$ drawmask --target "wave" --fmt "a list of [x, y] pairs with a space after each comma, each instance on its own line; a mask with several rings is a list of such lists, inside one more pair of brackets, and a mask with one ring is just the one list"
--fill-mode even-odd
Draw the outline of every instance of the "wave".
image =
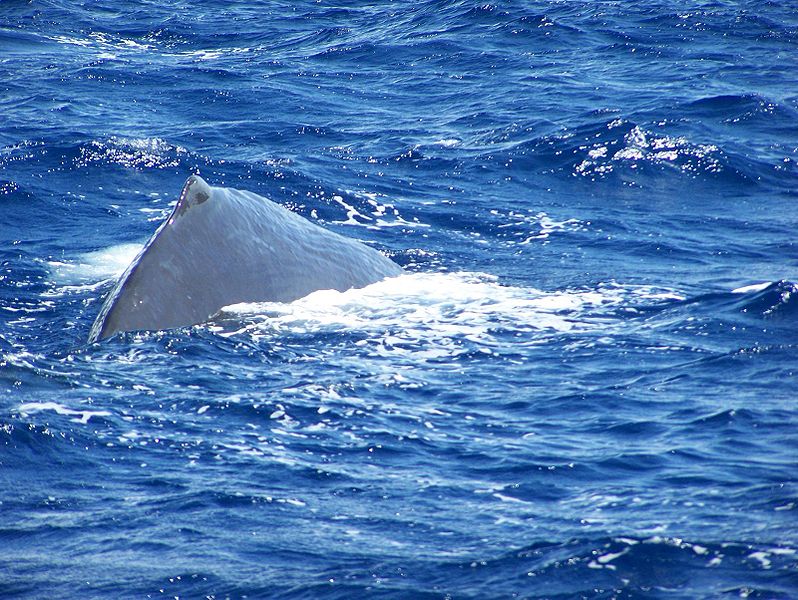
[[684, 135], [673, 135], [660, 131], [658, 127], [645, 126], [620, 118], [584, 125], [549, 136], [511, 143], [509, 148], [480, 155], [480, 162], [491, 163], [511, 161], [511, 172], [533, 167], [544, 174], [549, 173], [561, 176], [583, 178], [594, 181], [618, 177], [638, 180], [649, 174], [679, 174], [683, 176], [709, 178], [721, 177], [734, 181], [751, 183], [753, 176], [747, 176], [736, 168], [726, 152], [714, 144], [693, 142]]
[[[456, 561], [417, 552], [415, 556], [400, 555], [383, 561], [342, 551], [335, 556], [335, 564], [304, 578], [289, 565], [281, 569], [281, 581], [271, 581], [267, 572], [245, 584], [209, 574], [186, 574], [165, 583], [158, 582], [167, 594], [193, 596], [215, 595], [220, 588], [239, 595], [267, 595], [277, 598], [348, 598], [366, 595], [373, 598], [413, 597], [430, 599], [445, 596], [471, 598], [515, 596], [560, 599], [579, 597], [606, 598], [736, 596], [789, 598], [795, 578], [789, 574], [796, 567], [796, 550], [788, 546], [764, 546], [733, 542], [705, 542], [658, 536], [645, 538], [619, 535], [611, 538], [581, 538], [559, 543], [540, 541], [494, 558], [489, 550], [474, 551], [471, 559]], [[301, 563], [316, 562], [316, 551], [294, 547], [288, 553]]]
[[785, 280], [776, 282], [747, 286], [735, 289], [732, 293], [744, 296], [735, 306], [740, 312], [767, 319], [782, 320], [798, 320], [798, 284]]
[[[581, 125], [563, 127], [542, 118], [488, 129], [485, 125], [494, 120], [490, 114], [477, 114], [457, 119], [469, 123], [470, 136], [458, 136], [452, 143], [442, 144], [434, 140], [400, 148], [376, 156], [360, 154], [351, 147], [347, 159], [360, 161], [371, 160], [388, 167], [394, 164], [410, 173], [427, 172], [476, 175], [487, 172], [504, 179], [538, 183], [552, 179], [577, 179], [593, 182], [638, 182], [645, 185], [682, 177], [727, 185], [754, 187], [764, 174], [772, 183], [774, 166], [767, 158], [751, 158], [740, 153], [734, 144], [725, 149], [727, 138], [719, 137], [717, 142], [706, 142], [707, 132], [694, 130], [690, 123], [658, 122], [637, 121], [617, 114], [608, 119], [606, 113], [584, 115]], [[458, 129], [466, 125], [458, 122]]]
[[554, 545], [539, 543], [514, 552], [497, 559], [477, 561], [464, 566], [466, 574], [471, 568], [474, 578], [505, 578], [514, 583], [507, 587], [529, 594], [543, 593], [548, 597], [571, 597], [584, 594], [592, 595], [601, 590], [633, 597], [639, 593], [662, 592], [689, 596], [693, 594], [704, 595], [709, 589], [719, 594], [738, 592], [750, 586], [766, 595], [770, 593], [786, 594], [790, 584], [783, 578], [797, 563], [796, 549], [789, 546], [757, 546], [731, 541], [693, 541], [656, 535], [646, 538], [621, 535], [600, 540], [577, 539]]
[[685, 306], [695, 305], [699, 309], [708, 313], [714, 312], [719, 318], [734, 316], [751, 320], [760, 321], [772, 320], [778, 322], [784, 320], [788, 322], [798, 317], [798, 284], [785, 280], [752, 284], [736, 288], [728, 292], [719, 292], [701, 295], [689, 298], [685, 302]]
[[114, 136], [104, 139], [93, 139], [87, 135], [75, 132], [61, 134], [55, 139], [46, 138], [13, 144], [0, 149], [0, 167], [14, 167], [16, 171], [22, 172], [44, 168], [52, 173], [51, 181], [57, 181], [58, 174], [107, 166], [122, 168], [127, 174], [131, 171], [172, 170], [179, 168], [190, 170], [207, 164], [203, 159], [178, 145], [171, 144], [160, 138], [129, 138]]
[[736, 122], [749, 119], [756, 116], [784, 118], [791, 121], [794, 127], [794, 120], [798, 115], [798, 111], [786, 105], [782, 105], [756, 93], [748, 93], [746, 94], [728, 94], [704, 97], [682, 105], [682, 109], [690, 110], [693, 116], [709, 117], [725, 122]]
[[621, 128], [621, 132], [625, 131], [622, 138], [616, 137], [609, 141], [595, 141], [578, 147], [579, 151], [584, 151], [588, 155], [574, 168], [573, 173], [580, 176], [593, 178], [605, 176], [617, 169], [637, 169], [648, 165], [663, 168], [671, 168], [688, 175], [717, 174], [723, 169], [719, 148], [713, 145], [691, 143], [684, 137], [673, 137], [646, 130], [637, 125], [625, 124], [616, 120], [607, 125], [608, 129]]
[[73, 160], [74, 166], [79, 169], [88, 167], [94, 164], [104, 164], [117, 165], [129, 169], [161, 169], [174, 168], [181, 165], [181, 158], [186, 157], [188, 153], [186, 149], [180, 146], [170, 144], [159, 138], [124, 138], [112, 137], [106, 140], [92, 140], [78, 149], [78, 154]]
[[[212, 184], [249, 189], [283, 203], [288, 208], [310, 219], [335, 227], [358, 226], [368, 229], [429, 227], [422, 220], [420, 211], [411, 207], [402, 211], [385, 193], [366, 189], [352, 189], [320, 184], [318, 178], [305, 173], [302, 165], [296, 165], [292, 160], [277, 158], [257, 150], [258, 157], [245, 151], [233, 159], [222, 158], [213, 160], [160, 138], [129, 138], [114, 136], [102, 139], [88, 139], [81, 135], [51, 140], [19, 143], [0, 149], [0, 167], [13, 165], [18, 172], [48, 169], [57, 171], [50, 179], [52, 188], [57, 185], [57, 177], [76, 171], [102, 171], [105, 177], [124, 176], [124, 186], [104, 208], [107, 217], [118, 217], [130, 212], [146, 213], [148, 222], [159, 222], [165, 218], [186, 176], [196, 172], [207, 173]], [[143, 174], [154, 182], [158, 171], [163, 171], [172, 184], [171, 202], [165, 204], [161, 193], [127, 188], [140, 181], [137, 174]], [[29, 198], [39, 190], [25, 190], [15, 181], [0, 182], [0, 193], [15, 199]], [[305, 127], [291, 125], [291, 132], [299, 138], [308, 135]], [[330, 152], [344, 159], [350, 154], [347, 149], [333, 146]], [[151, 226], [139, 218], [138, 237], [143, 237]], [[231, 180], [224, 174], [230, 170], [240, 170], [242, 174]], [[136, 201], [135, 205], [127, 199], [116, 199], [125, 192]], [[160, 189], [165, 186], [163, 175], [153, 188]], [[68, 190], [65, 194], [84, 199], [82, 194]], [[329, 132], [316, 133], [320, 135], [335, 135]], [[90, 208], [81, 203], [82, 210]], [[253, 175], [259, 180], [253, 183]]]

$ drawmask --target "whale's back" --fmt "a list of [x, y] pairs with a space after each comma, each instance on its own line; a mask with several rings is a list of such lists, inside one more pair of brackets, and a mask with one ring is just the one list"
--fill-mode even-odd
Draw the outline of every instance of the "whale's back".
[[359, 242], [323, 228], [263, 197], [246, 191], [210, 187], [197, 175], [187, 180], [176, 207], [121, 277], [107, 298], [91, 330], [90, 341], [102, 339], [120, 331], [169, 329], [203, 322], [224, 306], [241, 302], [288, 302], [322, 289], [344, 290], [361, 287], [403, 272], [399, 266], [377, 251]]

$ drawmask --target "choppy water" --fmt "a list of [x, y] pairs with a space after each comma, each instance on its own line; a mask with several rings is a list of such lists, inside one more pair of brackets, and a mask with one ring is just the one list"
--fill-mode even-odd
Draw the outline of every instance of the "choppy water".
[[[615, 598], [798, 597], [798, 397], [796, 328], [798, 324], [798, 11], [792, 2], [415, 2], [123, 3], [9, 2], [0, 4], [0, 596], [32, 598], [154, 597], [417, 598]], [[409, 273], [347, 293], [319, 292], [291, 304], [237, 305], [206, 324], [174, 331], [124, 334], [91, 346], [85, 342], [105, 292], [171, 208], [185, 178], [195, 171], [214, 184], [259, 192], [324, 226], [384, 250]]]

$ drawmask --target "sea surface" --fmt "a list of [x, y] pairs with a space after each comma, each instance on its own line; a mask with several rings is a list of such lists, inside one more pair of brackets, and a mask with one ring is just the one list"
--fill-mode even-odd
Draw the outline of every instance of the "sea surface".
[[[0, 4], [0, 598], [685, 598], [798, 598], [798, 6], [793, 0], [441, 1], [134, 1], [2, 0]], [[355, 291], [322, 291], [289, 304], [267, 303], [230, 306], [206, 323], [174, 330], [126, 333], [89, 345], [88, 332], [112, 284], [171, 210], [187, 177], [195, 172], [213, 185], [254, 191], [325, 227], [378, 249], [404, 267], [406, 274]]]

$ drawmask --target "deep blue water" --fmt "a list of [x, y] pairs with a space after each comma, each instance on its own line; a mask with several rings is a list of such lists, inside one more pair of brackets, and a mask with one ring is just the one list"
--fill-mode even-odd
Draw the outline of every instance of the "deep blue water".
[[[4, 598], [798, 598], [798, 7], [791, 1], [442, 2], [87, 2], [3, 0], [0, 11], [0, 594]], [[256, 191], [337, 232], [367, 242], [403, 265], [409, 274], [359, 290], [314, 295], [300, 302], [231, 308], [208, 324], [173, 331], [129, 333], [89, 346], [88, 330], [115, 279], [168, 212], [187, 176], [198, 171], [210, 184]]]

